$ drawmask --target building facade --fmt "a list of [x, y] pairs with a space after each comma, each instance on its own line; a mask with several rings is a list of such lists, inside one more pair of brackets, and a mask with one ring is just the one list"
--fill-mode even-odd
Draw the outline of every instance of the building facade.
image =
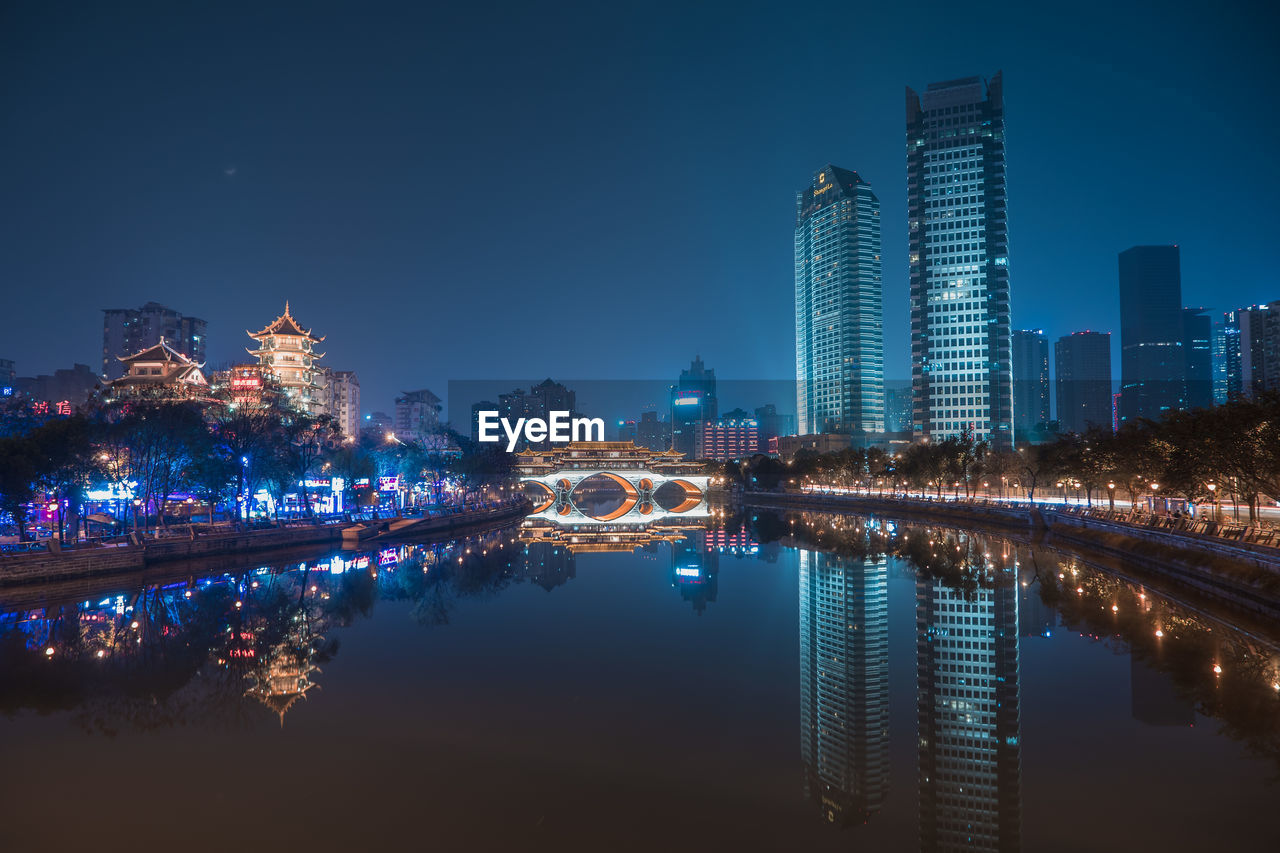
[[333, 417], [344, 437], [353, 438], [357, 436], [361, 427], [360, 414], [360, 386], [355, 371], [333, 371], [325, 369], [323, 373], [325, 389], [325, 413]]
[[14, 393], [35, 401], [53, 404], [65, 403], [72, 407], [84, 404], [98, 391], [103, 387], [103, 379], [92, 371], [88, 365], [76, 363], [69, 369], [56, 369], [53, 374], [43, 374], [32, 377], [16, 377], [14, 381]]
[[917, 437], [947, 437], [970, 429], [975, 437], [999, 447], [1012, 447], [1014, 413], [1010, 313], [1009, 244], [1005, 163], [1002, 76], [999, 72], [986, 83], [976, 77], [932, 84], [921, 95], [907, 88], [908, 223], [913, 403], [913, 431]]
[[1020, 439], [1028, 435], [1039, 426], [1051, 421], [1049, 351], [1047, 338], [1042, 330], [1013, 330], [1012, 335], [1012, 349], [1014, 384], [1014, 412], [1015, 436]]
[[1083, 331], [1061, 337], [1055, 343], [1056, 386], [1058, 419], [1062, 431], [1082, 434], [1094, 426], [1110, 429], [1112, 425], [1111, 333]]
[[1182, 347], [1185, 364], [1185, 406], [1190, 409], [1207, 408], [1213, 406], [1214, 394], [1213, 357], [1213, 323], [1205, 308], [1184, 307], [1183, 312], [1183, 332]]
[[1119, 279], [1121, 335], [1121, 424], [1143, 417], [1157, 421], [1164, 413], [1186, 408], [1186, 360], [1183, 350], [1184, 331], [1180, 273], [1180, 254], [1177, 245], [1132, 247], [1119, 255]]
[[420, 389], [415, 391], [405, 392], [395, 400], [395, 408], [393, 433], [395, 438], [404, 443], [425, 442], [438, 431], [440, 421], [441, 401], [436, 395], [427, 389]]
[[1222, 401], [1240, 397], [1251, 398], [1264, 391], [1280, 391], [1280, 300], [1270, 303], [1246, 307], [1225, 313], [1222, 325], [1221, 338], [1223, 386]]
[[759, 426], [757, 421], [741, 409], [714, 420], [702, 422], [698, 438], [697, 448], [694, 456], [699, 459], [726, 461], [750, 457], [759, 452], [761, 447]]
[[315, 347], [326, 339], [301, 326], [291, 315], [287, 302], [284, 313], [257, 333], [245, 332], [255, 341], [256, 349], [246, 351], [256, 357], [263, 374], [278, 386], [288, 404], [297, 410], [311, 414], [323, 414], [325, 388], [320, 380], [322, 375], [319, 363], [324, 354], [316, 352]]
[[796, 195], [795, 260], [796, 364], [798, 428], [801, 433], [838, 433], [855, 435], [884, 432], [884, 373], [880, 203], [869, 184], [855, 172], [830, 165], [816, 172], [810, 185]]
[[144, 351], [158, 344], [163, 337], [168, 347], [197, 363], [204, 363], [206, 358], [207, 323], [202, 319], [186, 316], [175, 310], [155, 302], [149, 302], [139, 308], [104, 309], [103, 376], [108, 380], [118, 379], [124, 375], [123, 359]]

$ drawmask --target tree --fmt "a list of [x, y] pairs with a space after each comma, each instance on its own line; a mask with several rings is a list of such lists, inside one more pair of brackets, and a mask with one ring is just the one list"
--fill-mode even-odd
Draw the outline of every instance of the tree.
[[26, 525], [28, 505], [34, 498], [34, 485], [37, 475], [34, 462], [35, 452], [29, 441], [21, 436], [0, 437], [0, 508], [12, 517], [19, 534], [19, 541], [27, 541]]

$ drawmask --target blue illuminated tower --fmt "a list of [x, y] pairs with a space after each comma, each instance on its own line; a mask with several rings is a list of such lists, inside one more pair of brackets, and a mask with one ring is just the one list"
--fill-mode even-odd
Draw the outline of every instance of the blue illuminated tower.
[[829, 165], [815, 173], [811, 184], [797, 195], [795, 259], [796, 364], [799, 433], [838, 433], [856, 435], [884, 432], [884, 375], [880, 208], [878, 200], [868, 184], [855, 172]]

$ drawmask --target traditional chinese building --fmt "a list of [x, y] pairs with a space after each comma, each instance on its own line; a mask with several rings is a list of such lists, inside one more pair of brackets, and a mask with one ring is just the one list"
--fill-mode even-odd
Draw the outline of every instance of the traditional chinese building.
[[285, 313], [257, 333], [245, 332], [257, 343], [257, 350], [246, 350], [257, 358], [264, 375], [270, 377], [281, 389], [292, 407], [315, 415], [323, 412], [325, 400], [325, 387], [321, 384], [318, 362], [324, 354], [315, 352], [314, 346], [325, 340], [324, 336], [315, 336], [311, 330], [303, 329], [291, 315], [287, 301]]
[[132, 355], [118, 358], [124, 374], [107, 384], [107, 396], [116, 398], [152, 396], [202, 397], [209, 393], [209, 385], [202, 371], [203, 365], [194, 361], [170, 345], [162, 336], [158, 343]]

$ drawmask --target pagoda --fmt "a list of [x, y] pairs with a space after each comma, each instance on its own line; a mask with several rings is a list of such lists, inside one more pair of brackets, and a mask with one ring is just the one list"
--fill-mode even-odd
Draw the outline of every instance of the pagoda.
[[117, 358], [123, 365], [124, 374], [107, 385], [108, 395], [117, 398], [144, 396], [194, 397], [208, 395], [208, 383], [202, 371], [204, 365], [194, 361], [168, 344], [162, 335], [156, 344], [132, 355]]
[[291, 315], [287, 301], [284, 313], [257, 333], [245, 331], [256, 342], [257, 350], [247, 349], [248, 353], [256, 357], [262, 374], [277, 383], [294, 409], [317, 415], [324, 409], [323, 387], [319, 380], [322, 372], [317, 363], [325, 354], [315, 352], [315, 346], [325, 340], [324, 336], [317, 337], [309, 330], [303, 328]]

